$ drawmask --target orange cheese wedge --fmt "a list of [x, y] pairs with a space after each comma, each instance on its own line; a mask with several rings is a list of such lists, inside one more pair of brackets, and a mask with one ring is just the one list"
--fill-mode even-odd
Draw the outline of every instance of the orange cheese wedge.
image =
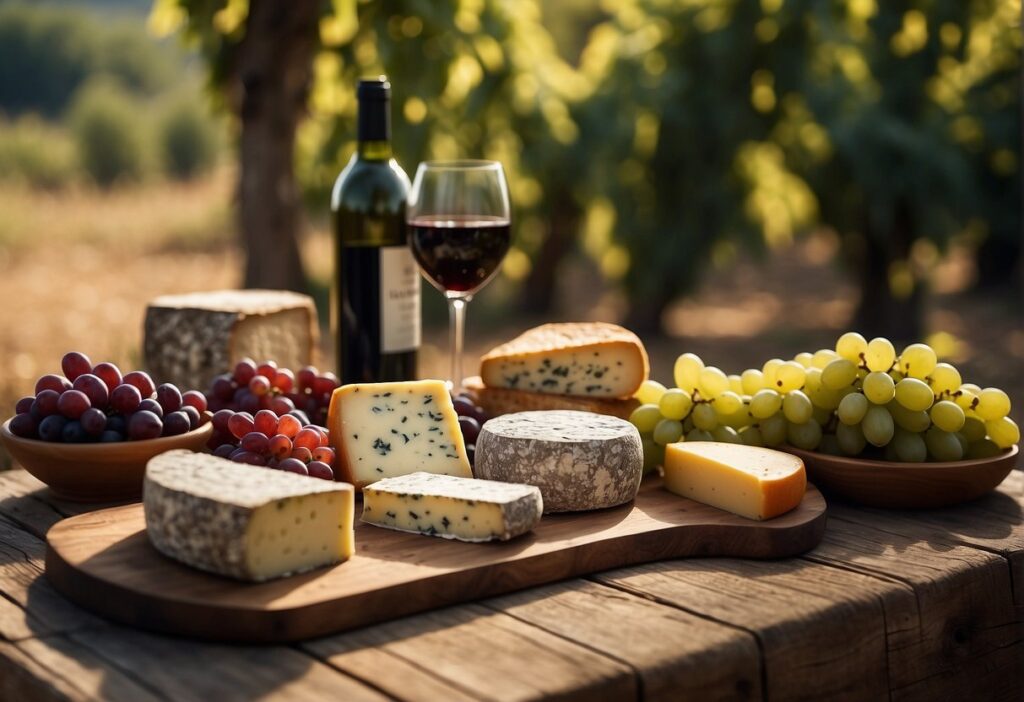
[[671, 492], [753, 520], [767, 520], [790, 511], [800, 504], [806, 489], [805, 467], [801, 459], [795, 456], [770, 449], [718, 442], [686, 442], [667, 445], [664, 466], [664, 485]]

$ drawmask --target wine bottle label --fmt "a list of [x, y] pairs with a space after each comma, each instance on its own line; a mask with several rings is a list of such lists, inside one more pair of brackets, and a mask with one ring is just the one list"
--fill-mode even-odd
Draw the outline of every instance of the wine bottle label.
[[418, 349], [421, 342], [420, 295], [421, 281], [417, 265], [409, 246], [380, 247], [380, 287], [381, 353], [393, 353]]

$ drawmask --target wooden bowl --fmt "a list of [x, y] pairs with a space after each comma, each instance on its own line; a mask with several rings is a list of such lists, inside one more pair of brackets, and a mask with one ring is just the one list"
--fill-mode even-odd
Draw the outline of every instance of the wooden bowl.
[[952, 462], [918, 463], [902, 463], [834, 456], [788, 447], [782, 449], [803, 459], [810, 480], [825, 493], [866, 506], [899, 509], [925, 509], [949, 506], [978, 498], [998, 486], [1015, 466], [1020, 449], [1015, 446], [993, 457]]
[[181, 435], [140, 441], [128, 441], [115, 443], [73, 444], [54, 443], [18, 437], [9, 431], [10, 419], [0, 427], [0, 439], [15, 461], [48, 486], [58, 497], [81, 502], [100, 502], [130, 500], [141, 496], [144, 471], [149, 459], [168, 450], [179, 449], [202, 450], [212, 434], [214, 428], [210, 422], [196, 429]]

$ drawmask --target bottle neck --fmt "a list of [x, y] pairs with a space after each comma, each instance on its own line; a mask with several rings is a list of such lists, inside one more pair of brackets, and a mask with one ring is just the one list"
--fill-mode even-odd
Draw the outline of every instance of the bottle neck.
[[360, 157], [369, 160], [386, 160], [392, 157], [391, 145], [390, 99], [386, 97], [374, 97], [360, 100], [358, 114], [358, 152]]
[[391, 159], [393, 155], [392, 150], [391, 142], [386, 140], [375, 140], [367, 141], [359, 140], [357, 147], [357, 152], [360, 159], [372, 161], [386, 161]]

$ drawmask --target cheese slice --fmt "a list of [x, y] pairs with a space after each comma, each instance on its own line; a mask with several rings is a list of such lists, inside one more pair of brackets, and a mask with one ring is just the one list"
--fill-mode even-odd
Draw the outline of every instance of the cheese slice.
[[336, 389], [332, 396], [328, 416], [328, 426], [343, 478], [360, 489], [378, 480], [422, 471], [470, 478], [472, 474], [457, 416], [446, 384], [438, 379], [406, 382], [351, 384]]
[[147, 534], [155, 547], [165, 555], [199, 569], [247, 581], [264, 581], [347, 560], [354, 552], [354, 491], [351, 485], [234, 463], [211, 455], [175, 449], [150, 459], [145, 472], [143, 502]]
[[671, 492], [753, 520], [770, 519], [794, 509], [800, 504], [806, 489], [806, 478], [804, 464], [798, 457], [772, 449], [717, 442], [684, 442], [667, 445], [664, 466], [664, 485]]
[[157, 297], [149, 302], [145, 315], [143, 349], [145, 366], [157, 381], [174, 383], [182, 388], [207, 388], [215, 375], [228, 371], [242, 358], [249, 357], [258, 362], [273, 360], [283, 367], [295, 369], [313, 363], [318, 339], [317, 312], [310, 296], [282, 290], [222, 290]]
[[534, 486], [417, 472], [409, 475], [384, 479], [364, 488], [362, 522], [397, 530], [471, 542], [512, 539], [533, 529], [542, 517], [543, 505], [540, 490]]
[[487, 415], [493, 417], [525, 411], [564, 410], [572, 410], [590, 412], [628, 419], [634, 409], [641, 404], [635, 398], [619, 399], [593, 398], [558, 395], [488, 386], [484, 385], [479, 376], [474, 376], [464, 380], [463, 387], [472, 394], [477, 405], [484, 409]]
[[513, 340], [493, 349], [482, 357], [480, 375], [485, 385], [496, 388], [504, 388], [550, 394], [597, 398], [630, 398], [648, 376], [649, 366], [647, 354], [641, 341], [635, 334], [617, 325], [601, 323], [559, 323], [543, 325], [530, 330]]

